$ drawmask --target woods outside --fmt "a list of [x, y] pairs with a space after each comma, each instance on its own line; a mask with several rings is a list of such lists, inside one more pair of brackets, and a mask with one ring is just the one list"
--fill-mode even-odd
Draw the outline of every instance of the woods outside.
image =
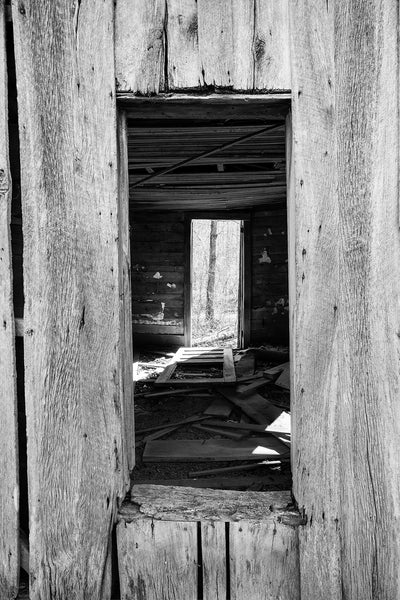
[[212, 220], [194, 219], [192, 224], [192, 345], [237, 345], [238, 323], [238, 308], [240, 272], [240, 240], [241, 222], [233, 220]]

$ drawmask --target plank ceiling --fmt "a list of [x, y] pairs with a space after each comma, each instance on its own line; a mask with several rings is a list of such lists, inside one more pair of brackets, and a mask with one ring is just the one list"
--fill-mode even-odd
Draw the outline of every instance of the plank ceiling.
[[[252, 121], [238, 118], [221, 120], [185, 119], [152, 120], [128, 119], [128, 157], [131, 207], [137, 210], [210, 210], [246, 209], [258, 206], [285, 205], [286, 191], [285, 158], [285, 118], [279, 115]], [[267, 128], [272, 129], [219, 150], [211, 155], [197, 158], [193, 161], [173, 171], [151, 178], [155, 174], [186, 160]], [[182, 106], [182, 118], [186, 114]]]

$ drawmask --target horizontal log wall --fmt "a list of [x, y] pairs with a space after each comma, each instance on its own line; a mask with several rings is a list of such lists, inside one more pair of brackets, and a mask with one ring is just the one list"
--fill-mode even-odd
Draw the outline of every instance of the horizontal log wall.
[[184, 310], [184, 253], [185, 249], [184, 226], [184, 213], [175, 211], [155, 212], [135, 212], [131, 213], [131, 228], [132, 258], [131, 269], [132, 291], [132, 312], [134, 343], [178, 345], [183, 344], [184, 326], [183, 322]]
[[252, 245], [251, 252], [252, 256], [251, 329], [251, 345], [258, 345], [264, 343], [280, 345], [289, 345], [288, 282], [287, 210], [262, 210], [253, 212], [252, 223]]
[[288, 16], [288, 0], [155, 0], [151, 2], [140, 0], [118, 0], [116, 7], [116, 71], [118, 91], [150, 94], [178, 90], [196, 90], [214, 88], [223, 88], [236, 91], [281, 91], [290, 89], [290, 70]]

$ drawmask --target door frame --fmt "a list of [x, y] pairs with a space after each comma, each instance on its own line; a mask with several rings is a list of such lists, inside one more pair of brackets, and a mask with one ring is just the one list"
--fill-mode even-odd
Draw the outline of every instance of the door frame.
[[243, 348], [249, 345], [251, 325], [251, 287], [252, 283], [251, 262], [252, 258], [251, 237], [251, 211], [217, 211], [207, 210], [201, 211], [189, 212], [185, 214], [185, 223], [184, 228], [185, 242], [184, 285], [184, 334], [185, 346], [191, 346], [192, 338], [192, 228], [192, 221], [197, 219], [218, 220], [237, 220], [242, 222], [242, 226], [240, 242], [241, 248], [240, 271], [239, 275], [241, 284], [239, 288], [240, 293], [239, 300], [239, 323], [240, 329], [238, 337], [238, 347]]

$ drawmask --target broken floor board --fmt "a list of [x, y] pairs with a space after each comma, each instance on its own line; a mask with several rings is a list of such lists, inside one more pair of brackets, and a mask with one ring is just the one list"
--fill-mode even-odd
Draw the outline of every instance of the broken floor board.
[[188, 462], [221, 461], [227, 462], [239, 460], [260, 460], [261, 458], [276, 457], [287, 454], [287, 447], [272, 435], [269, 439], [265, 436], [258, 438], [251, 438], [244, 440], [226, 440], [218, 439], [196, 440], [165, 440], [148, 442], [145, 447], [143, 454], [143, 462]]
[[[176, 353], [164, 370], [157, 379], [155, 384], [160, 385], [189, 385], [199, 384], [204, 386], [206, 382], [213, 385], [235, 383], [236, 377], [232, 349], [228, 348], [189, 348], [181, 347]], [[191, 377], [173, 378], [177, 367], [181, 365], [190, 365], [193, 364], [197, 365], [202, 364], [205, 366], [209, 364], [215, 365], [220, 363], [222, 371], [222, 377], [202, 377], [196, 378], [193, 374]]]
[[290, 461], [289, 456], [286, 458], [281, 458], [278, 460], [264, 461], [245, 464], [229, 467], [224, 467], [213, 469], [209, 469], [203, 470], [196, 472], [189, 472], [188, 475], [190, 478], [194, 477], [212, 475], [217, 474], [234, 472], [250, 470], [258, 468], [261, 466], [266, 467], [279, 466], [283, 462]]
[[232, 412], [232, 405], [224, 398], [220, 396], [217, 396], [204, 411], [204, 415], [225, 417], [229, 417]]
[[281, 374], [286, 368], [290, 368], [290, 364], [291, 363], [288, 362], [272, 367], [264, 371], [264, 375], [269, 379], [273, 379], [277, 376]]
[[275, 386], [276, 385], [285, 389], [290, 390], [290, 366], [288, 362], [287, 364], [280, 375], [275, 382]]
[[197, 600], [197, 526], [196, 522], [173, 523], [166, 521], [154, 521], [150, 519], [143, 519], [132, 523], [127, 523], [117, 528], [118, 559], [121, 591], [121, 598], [125, 600], [132, 599], [159, 600], [163, 598], [172, 598], [190, 600]]
[[131, 491], [131, 501], [124, 502], [119, 512], [119, 519], [128, 522], [147, 517], [154, 520], [173, 521], [227, 521], [256, 520], [273, 522], [277, 519], [283, 519], [287, 522], [300, 523], [301, 519], [299, 513], [293, 510], [291, 491], [255, 492], [246, 492], [222, 490], [196, 489], [189, 487], [180, 487], [153, 485], [133, 485]]

